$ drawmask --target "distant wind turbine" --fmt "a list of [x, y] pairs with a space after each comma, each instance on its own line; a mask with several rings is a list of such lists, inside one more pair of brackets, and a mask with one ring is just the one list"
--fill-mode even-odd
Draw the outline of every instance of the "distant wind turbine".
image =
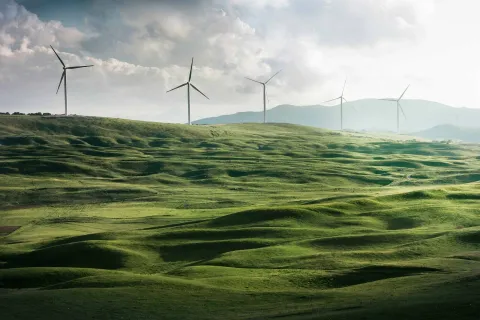
[[210, 100], [209, 98], [196, 87], [191, 83], [192, 74], [193, 68], [193, 63], [194, 59], [192, 58], [191, 66], [190, 71], [189, 77], [187, 82], [183, 84], [168, 91], [167, 92], [167, 93], [173, 91], [182, 87], [187, 86], [188, 104], [188, 125], [191, 125], [191, 112], [190, 93], [190, 87], [192, 87], [206, 98]]
[[266, 123], [266, 113], [267, 101], [266, 90], [266, 86], [275, 76], [279, 74], [282, 70], [280, 70], [269, 79], [265, 82], [261, 82], [247, 77], [244, 77], [249, 80], [257, 83], [262, 85], [263, 87], [263, 92], [264, 110], [264, 123]]
[[95, 65], [76, 66], [72, 67], [66, 67], [65, 63], [63, 61], [52, 46], [50, 46], [59, 60], [63, 67], [63, 71], [58, 88], [57, 89], [57, 95], [63, 80], [64, 84], [65, 105], [65, 116], [69, 115], [68, 114], [68, 109], [67, 90], [67, 70], [83, 68], [92, 67]]
[[344, 93], [346, 85], [347, 80], [346, 78], [344, 85], [341, 96], [331, 100], [323, 102], [324, 103], [326, 103], [338, 100], [339, 99], [340, 99], [341, 105], [340, 112], [341, 110], [341, 130], [343, 130], [343, 104], [344, 100], [346, 103], [347, 101], [344, 97]]
[[404, 111], [400, 103], [400, 101], [403, 97], [408, 89], [410, 85], [409, 84], [401, 96], [397, 99], [391, 99], [393, 98], [387, 99], [379, 99], [385, 101], [389, 101], [396, 102], [397, 104], [397, 133], [401, 132], [400, 131], [399, 125], [400, 121], [400, 110], [404, 116], [405, 120], [406, 118], [406, 116]]

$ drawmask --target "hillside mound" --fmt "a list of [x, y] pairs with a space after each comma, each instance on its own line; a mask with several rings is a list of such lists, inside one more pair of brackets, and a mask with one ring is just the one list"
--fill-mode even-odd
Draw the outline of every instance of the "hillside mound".
[[138, 261], [144, 260], [142, 256], [134, 251], [113, 245], [106, 242], [98, 241], [86, 241], [82, 242], [70, 243], [35, 250], [31, 252], [15, 255], [6, 258], [8, 268], [37, 267], [67, 267], [82, 268], [105, 269], [120, 269], [126, 267], [130, 259]]
[[232, 214], [215, 219], [208, 223], [209, 226], [214, 227], [223, 227], [248, 225], [263, 226], [278, 226], [283, 225], [287, 226], [294, 225], [321, 225], [332, 221], [332, 217], [306, 209], [296, 208], [274, 208], [270, 209], [256, 209], [244, 211]]

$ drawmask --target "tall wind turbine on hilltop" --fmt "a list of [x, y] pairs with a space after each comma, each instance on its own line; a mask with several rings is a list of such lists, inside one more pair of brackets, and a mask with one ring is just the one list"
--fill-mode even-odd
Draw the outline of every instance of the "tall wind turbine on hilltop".
[[188, 125], [191, 125], [191, 112], [190, 93], [190, 87], [192, 87], [206, 98], [210, 100], [209, 98], [196, 87], [191, 83], [192, 74], [193, 68], [193, 63], [194, 59], [192, 58], [191, 66], [190, 71], [189, 77], [187, 82], [183, 84], [168, 91], [167, 92], [167, 93], [173, 91], [182, 87], [187, 86], [188, 106]]
[[262, 82], [254, 80], [250, 78], [246, 77], [245, 78], [249, 80], [257, 83], [262, 85], [263, 87], [263, 92], [264, 110], [264, 123], [266, 123], [266, 109], [267, 105], [266, 90], [266, 86], [275, 76], [279, 74], [282, 70], [280, 70], [269, 79], [265, 82]]
[[340, 100], [341, 106], [340, 111], [341, 109], [341, 130], [343, 130], [343, 104], [344, 100], [346, 103], [347, 101], [344, 97], [344, 93], [347, 81], [347, 79], [346, 78], [344, 85], [341, 96], [334, 99], [323, 102], [324, 103], [326, 103], [338, 100], [339, 98]]
[[58, 93], [63, 80], [64, 84], [65, 106], [65, 116], [69, 115], [68, 114], [68, 110], [67, 89], [67, 70], [83, 68], [92, 67], [95, 65], [87, 65], [81, 66], [67, 67], [63, 61], [52, 46], [50, 46], [59, 60], [63, 67], [63, 71], [58, 88], [57, 89], [57, 95]]
[[391, 99], [393, 98], [387, 99], [379, 99], [385, 101], [389, 101], [396, 102], [397, 106], [397, 133], [401, 132], [400, 131], [399, 124], [400, 126], [400, 110], [403, 114], [405, 119], [406, 119], [406, 116], [404, 111], [400, 103], [401, 98], [402, 99], [406, 92], [409, 88], [410, 85], [408, 85], [404, 92], [402, 94], [398, 99]]

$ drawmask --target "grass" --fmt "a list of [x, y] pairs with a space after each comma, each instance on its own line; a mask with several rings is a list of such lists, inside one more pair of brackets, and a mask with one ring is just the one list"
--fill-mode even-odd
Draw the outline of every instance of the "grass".
[[354, 133], [341, 133], [299, 126], [278, 124], [252, 124], [217, 126], [185, 126], [96, 118], [49, 118], [10, 116], [0, 118], [0, 304], [3, 319], [317, 319], [476, 319], [480, 310], [480, 211], [477, 202], [480, 197], [478, 146], [419, 141]]

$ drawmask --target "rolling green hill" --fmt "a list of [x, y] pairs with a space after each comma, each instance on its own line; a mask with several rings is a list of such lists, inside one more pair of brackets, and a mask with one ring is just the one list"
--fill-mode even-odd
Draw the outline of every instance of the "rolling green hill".
[[476, 319], [480, 310], [480, 208], [479, 145], [419, 141], [409, 137], [339, 132], [288, 124], [235, 124], [220, 126], [186, 126], [97, 118], [51, 118], [0, 116], [0, 307], [2, 319], [451, 319]]
[[[463, 127], [479, 127], [480, 109], [457, 108], [430, 101], [404, 99], [402, 105], [407, 117], [400, 116], [401, 132], [411, 133], [426, 130], [436, 126], [448, 124]], [[397, 118], [395, 102], [382, 101], [373, 99], [360, 100], [344, 103], [344, 128], [355, 130], [380, 131], [389, 131], [396, 132], [396, 124]], [[334, 130], [340, 130], [340, 105], [328, 107], [319, 105], [306, 106], [280, 105], [267, 111], [267, 121], [274, 123], [289, 123], [316, 127]], [[198, 120], [193, 123], [200, 124], [258, 123], [263, 121], [263, 112], [260, 106], [257, 112], [245, 112]]]

